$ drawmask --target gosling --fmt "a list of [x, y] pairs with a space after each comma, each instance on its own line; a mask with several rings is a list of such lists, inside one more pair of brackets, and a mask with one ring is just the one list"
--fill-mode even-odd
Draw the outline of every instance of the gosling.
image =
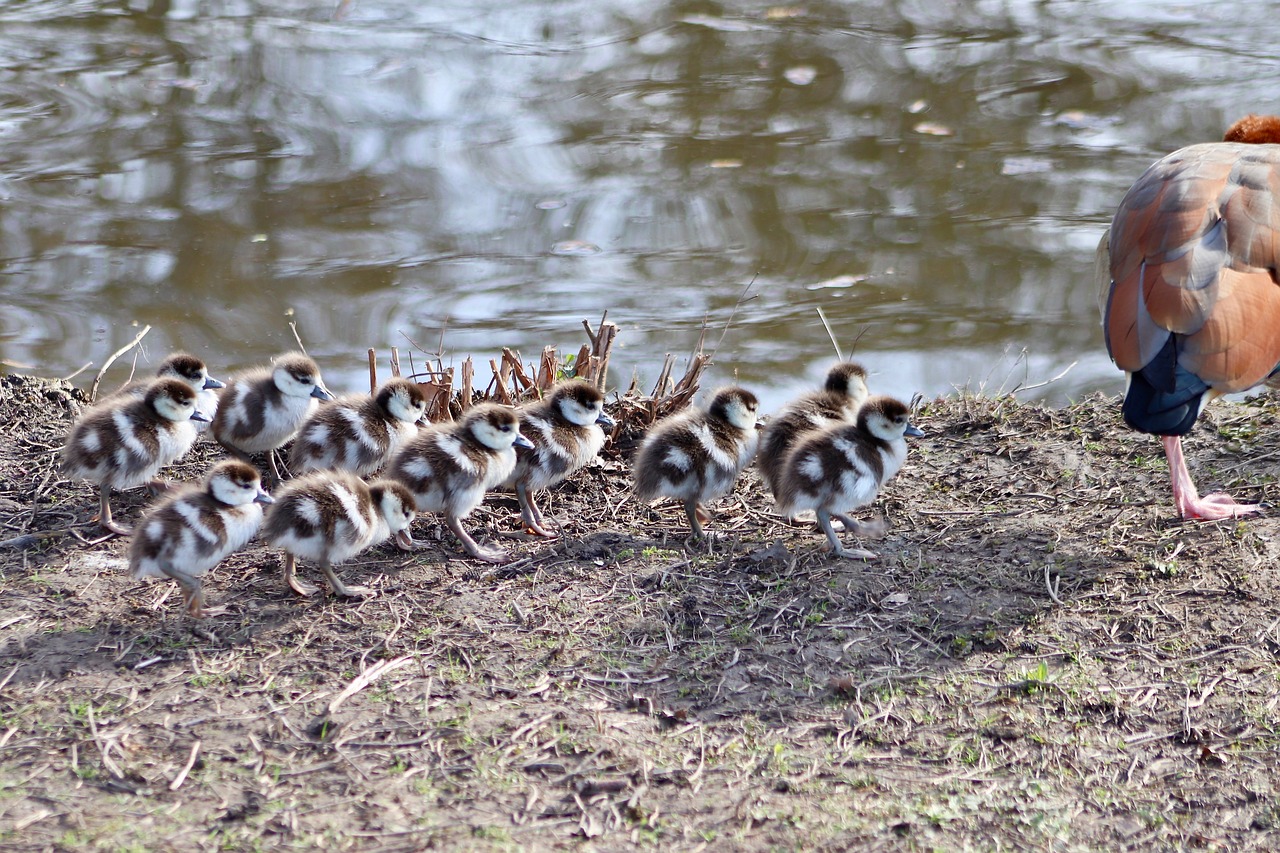
[[309, 596], [317, 592], [317, 587], [301, 582], [295, 574], [298, 557], [316, 561], [336, 596], [356, 598], [372, 594], [372, 590], [362, 586], [346, 586], [338, 577], [332, 567], [353, 557], [393, 535], [408, 540], [407, 530], [416, 513], [414, 495], [400, 482], [381, 480], [368, 484], [352, 474], [338, 470], [312, 473], [291, 481], [277, 492], [275, 502], [267, 514], [262, 533], [264, 541], [284, 549], [284, 581], [298, 595]]
[[238, 461], [224, 461], [213, 467], [207, 475], [202, 487], [188, 486], [170, 495], [152, 508], [142, 520], [129, 548], [130, 568], [135, 578], [167, 577], [177, 581], [182, 590], [186, 612], [198, 619], [223, 613], [226, 607], [205, 608], [201, 578], [227, 556], [245, 546], [259, 529], [263, 516], [261, 504], [269, 504], [273, 499], [262, 489], [259, 472], [251, 465]]
[[130, 529], [114, 521], [110, 504], [111, 489], [123, 490], [148, 483], [161, 469], [187, 454], [197, 437], [196, 423], [208, 420], [197, 408], [195, 391], [182, 381], [171, 379], [159, 379], [152, 381], [141, 400], [128, 394], [111, 398], [88, 410], [73, 426], [61, 454], [60, 469], [67, 477], [88, 479], [99, 486], [99, 522], [104, 529], [119, 535], [130, 535]]
[[235, 376], [222, 392], [220, 405], [212, 424], [212, 436], [232, 454], [243, 461], [250, 462], [252, 453], [267, 452], [276, 483], [281, 477], [274, 451], [292, 439], [322, 400], [332, 400], [333, 396], [324, 385], [319, 368], [312, 359], [302, 353], [290, 353], [278, 357], [271, 368], [256, 368]]
[[[509, 556], [504, 550], [479, 546], [462, 526], [461, 521], [482, 502], [486, 492], [507, 480], [516, 467], [516, 447], [532, 448], [532, 444], [520, 434], [518, 418], [513, 410], [493, 404], [481, 404], [469, 409], [460, 421], [423, 430], [397, 453], [387, 468], [386, 476], [405, 484], [413, 495], [418, 511], [443, 513], [447, 525], [470, 556], [487, 562], [498, 563], [506, 561]], [[403, 549], [418, 547], [410, 535], [397, 539]]]
[[593, 460], [605, 443], [605, 429], [613, 430], [615, 421], [603, 412], [604, 395], [593, 385], [578, 378], [558, 384], [543, 400], [526, 405], [519, 410], [520, 432], [533, 446], [528, 449], [518, 449], [515, 469], [504, 485], [515, 489], [526, 534], [550, 538], [557, 536], [545, 528], [543, 516], [535, 500], [535, 492], [558, 484]]
[[319, 470], [332, 469], [348, 471], [360, 476], [366, 476], [379, 471], [402, 445], [418, 433], [417, 423], [427, 411], [427, 397], [418, 384], [405, 379], [393, 379], [380, 387], [375, 395], [355, 395], [341, 398], [331, 405], [318, 408], [303, 424], [291, 449], [289, 467], [294, 475]]
[[778, 483], [785, 457], [796, 445], [802, 436], [814, 430], [840, 423], [853, 423], [859, 409], [868, 396], [865, 368], [855, 362], [843, 361], [834, 365], [829, 371], [822, 389], [806, 393], [788, 402], [766, 425], [761, 433], [757, 466], [767, 488], [776, 496]]
[[882, 520], [863, 524], [847, 514], [871, 503], [885, 484], [901, 469], [907, 454], [906, 436], [922, 436], [923, 432], [911, 424], [907, 405], [886, 395], [868, 398], [860, 409], [856, 423], [828, 427], [805, 435], [783, 463], [776, 495], [779, 511], [792, 516], [810, 508], [816, 512], [818, 525], [829, 541], [835, 555], [848, 558], [874, 559], [877, 555], [865, 549], [845, 549], [833, 528], [831, 518], [841, 519], [847, 532], [866, 537], [883, 535], [886, 529]]
[[633, 464], [636, 495], [640, 500], [649, 501], [659, 497], [670, 497], [682, 500], [694, 540], [703, 538], [701, 518], [706, 517], [702, 504], [730, 491], [739, 475], [755, 456], [758, 442], [757, 423], [758, 400], [754, 394], [740, 387], [728, 387], [715, 392], [706, 410], [690, 410], [672, 416], [654, 425], [639, 450]]

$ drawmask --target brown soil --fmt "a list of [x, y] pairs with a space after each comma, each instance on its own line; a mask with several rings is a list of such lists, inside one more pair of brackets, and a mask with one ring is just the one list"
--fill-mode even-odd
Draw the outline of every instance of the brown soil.
[[[119, 538], [96, 542], [94, 489], [59, 479], [52, 466], [80, 396], [68, 386], [13, 376], [0, 378], [0, 606], [0, 845], [8, 849], [618, 849], [633, 846], [678, 849], [1280, 848], [1275, 519], [1198, 525], [1174, 522], [1159, 444], [1120, 425], [1116, 399], [1094, 398], [1060, 411], [984, 397], [929, 401], [915, 421], [927, 432], [876, 506], [891, 526], [871, 564], [833, 559], [812, 527], [782, 525], [752, 472], [712, 511], [721, 542], [689, 548], [678, 507], [644, 507], [627, 498], [627, 465], [617, 449], [550, 495], [544, 509], [566, 523], [559, 543], [509, 541], [519, 558], [500, 568], [468, 562], [432, 518], [415, 527], [432, 549], [408, 559], [385, 545], [344, 568], [345, 578], [378, 590], [365, 602], [297, 598], [282, 587], [279, 554], [258, 545], [228, 560], [207, 579], [208, 599], [230, 611], [200, 624], [182, 616], [174, 584], [129, 579]], [[1276, 433], [1273, 402], [1217, 407], [1187, 445], [1196, 480], [1246, 498], [1266, 495], [1275, 463], [1254, 444]], [[516, 528], [514, 500], [493, 495], [472, 521], [482, 540]], [[206, 443], [171, 476], [196, 479], [216, 454]], [[116, 500], [120, 519], [135, 521], [146, 500], [139, 492]]]

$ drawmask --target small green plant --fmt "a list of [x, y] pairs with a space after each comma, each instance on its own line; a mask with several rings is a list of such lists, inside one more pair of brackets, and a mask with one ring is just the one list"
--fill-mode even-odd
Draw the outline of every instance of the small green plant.
[[511, 840], [510, 834], [505, 828], [493, 826], [480, 826], [473, 827], [471, 831], [473, 836], [479, 839], [500, 843], [509, 843]]
[[1048, 689], [1052, 686], [1048, 665], [1045, 661], [1041, 661], [1034, 669], [1023, 671], [1021, 680], [1007, 687], [1012, 692], [1028, 695]]
[[576, 377], [576, 370], [577, 354], [568, 354], [563, 356], [556, 370], [556, 381], [562, 381]]

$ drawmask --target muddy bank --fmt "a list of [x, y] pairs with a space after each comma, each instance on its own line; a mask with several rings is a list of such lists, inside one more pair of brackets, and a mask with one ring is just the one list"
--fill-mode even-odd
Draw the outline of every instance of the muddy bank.
[[[282, 587], [279, 554], [257, 545], [227, 561], [207, 579], [207, 596], [229, 612], [199, 625], [183, 617], [173, 584], [133, 582], [123, 570], [124, 543], [83, 525], [97, 508], [92, 487], [60, 480], [52, 468], [79, 394], [67, 387], [13, 376], [0, 378], [0, 538], [38, 537], [0, 552], [0, 841], [8, 846], [179, 849], [274, 847], [364, 849], [706, 846], [713, 849], [1038, 846], [1071, 849], [1189, 846], [1266, 849], [1280, 844], [1277, 794], [1276, 520], [1191, 525], [1174, 522], [1159, 443], [1123, 429], [1116, 399], [1092, 398], [1064, 410], [1022, 405], [1010, 398], [951, 398], [927, 402], [915, 421], [927, 432], [874, 508], [890, 523], [871, 564], [832, 559], [815, 530], [776, 519], [754, 473], [714, 506], [710, 527], [727, 535], [709, 548], [689, 548], [680, 508], [629, 501], [625, 460], [616, 449], [550, 495], [543, 508], [564, 524], [565, 538], [550, 544], [506, 537], [518, 528], [515, 499], [492, 496], [474, 518], [476, 531], [517, 551], [515, 562], [494, 568], [463, 559], [447, 531], [427, 520], [414, 529], [432, 548], [410, 558], [383, 546], [346, 567], [343, 578], [377, 590], [366, 602], [298, 598]], [[1186, 447], [1198, 483], [1250, 500], [1274, 495], [1276, 407], [1269, 398], [1212, 409]], [[206, 443], [172, 475], [195, 479], [217, 454]], [[135, 520], [146, 498], [129, 492], [116, 503], [121, 519]]]

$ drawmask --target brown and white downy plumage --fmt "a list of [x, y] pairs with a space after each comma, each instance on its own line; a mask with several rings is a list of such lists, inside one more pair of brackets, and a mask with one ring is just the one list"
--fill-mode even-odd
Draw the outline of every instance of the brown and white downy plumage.
[[761, 433], [757, 465], [767, 488], [776, 495], [776, 485], [786, 456], [803, 435], [813, 430], [837, 424], [854, 422], [859, 408], [868, 397], [865, 368], [856, 363], [842, 360], [829, 370], [823, 389], [806, 393], [790, 401], [766, 424]]
[[[224, 383], [211, 377], [205, 364], [201, 359], [188, 353], [179, 352], [168, 355], [156, 371], [155, 378], [168, 378], [180, 380], [197, 392], [197, 409], [210, 420], [196, 423], [198, 432], [205, 433], [217, 411], [219, 399], [218, 390], [225, 387]], [[140, 398], [144, 397], [147, 389], [153, 380], [145, 379], [135, 379], [125, 384], [102, 402], [127, 394]]]
[[615, 421], [603, 412], [604, 396], [594, 385], [579, 378], [557, 384], [544, 399], [521, 407], [518, 412], [521, 433], [533, 446], [518, 449], [515, 470], [503, 485], [515, 488], [526, 532], [537, 536], [554, 537], [544, 526], [543, 516], [535, 501], [534, 492], [554, 486], [595, 458], [605, 442], [604, 428], [613, 429]]
[[303, 424], [291, 449], [289, 466], [294, 476], [309, 471], [331, 469], [349, 471], [363, 477], [380, 470], [403, 444], [418, 433], [417, 423], [426, 412], [427, 396], [416, 382], [397, 378], [382, 385], [375, 394], [345, 396], [330, 405], [319, 407]]
[[[394, 456], [384, 475], [404, 484], [414, 496], [418, 510], [444, 514], [447, 525], [471, 556], [489, 562], [502, 562], [508, 558], [504, 550], [480, 547], [463, 528], [460, 520], [470, 514], [482, 501], [486, 492], [505, 481], [516, 467], [516, 446], [530, 447], [531, 443], [520, 435], [517, 415], [513, 410], [494, 404], [480, 404], [469, 409], [460, 421], [423, 430]], [[417, 547], [410, 536], [397, 538], [402, 547]]]
[[110, 497], [112, 489], [123, 490], [147, 483], [164, 467], [177, 460], [189, 450], [197, 437], [196, 421], [206, 420], [196, 405], [196, 392], [183, 382], [172, 379], [157, 379], [152, 382], [141, 399], [126, 395], [111, 398], [88, 410], [73, 426], [61, 454], [61, 470], [69, 478], [83, 478], [99, 484], [99, 521], [106, 530], [128, 536], [131, 531], [112, 520]]
[[205, 609], [201, 578], [228, 555], [244, 547], [259, 529], [263, 515], [259, 503], [270, 503], [273, 499], [262, 490], [259, 472], [251, 465], [237, 461], [223, 461], [210, 470], [201, 487], [189, 486], [173, 493], [149, 510], [140, 523], [129, 549], [130, 568], [135, 578], [168, 577], [177, 581], [181, 587], [187, 612], [196, 619], [222, 612], [223, 608]]
[[347, 560], [393, 535], [408, 539], [407, 529], [415, 516], [414, 496], [402, 483], [380, 479], [368, 484], [352, 474], [340, 471], [320, 471], [291, 481], [279, 490], [263, 526], [262, 539], [272, 545], [285, 549], [284, 578], [287, 586], [300, 595], [313, 595], [318, 589], [296, 578], [296, 559], [316, 560], [335, 594], [346, 597], [369, 595], [372, 591], [362, 586], [348, 587], [337, 577], [331, 566]]
[[741, 387], [728, 387], [715, 392], [707, 409], [688, 410], [660, 421], [651, 428], [633, 462], [636, 493], [640, 500], [649, 501], [659, 497], [672, 497], [683, 502], [693, 537], [702, 538], [700, 515], [705, 515], [701, 503], [727, 493], [755, 455], [758, 441], [757, 422], [758, 401], [755, 395]]
[[846, 530], [861, 536], [881, 536], [885, 529], [882, 521], [863, 523], [851, 518], [848, 513], [872, 502], [886, 482], [901, 469], [907, 454], [906, 435], [921, 436], [922, 432], [911, 424], [909, 408], [899, 400], [877, 395], [865, 401], [854, 424], [835, 425], [805, 434], [787, 457], [780, 472], [776, 497], [780, 512], [793, 516], [804, 510], [815, 510], [819, 526], [827, 537], [836, 555], [872, 559], [876, 554], [865, 550], [844, 548], [832, 527], [831, 518], [842, 520]]
[[222, 392], [219, 409], [212, 425], [213, 437], [225, 448], [243, 461], [249, 461], [252, 453], [267, 452], [273, 474], [278, 482], [280, 473], [273, 451], [291, 440], [322, 400], [332, 400], [333, 396], [324, 386], [319, 368], [312, 359], [302, 353], [289, 353], [276, 358], [270, 368], [256, 368], [234, 376]]

